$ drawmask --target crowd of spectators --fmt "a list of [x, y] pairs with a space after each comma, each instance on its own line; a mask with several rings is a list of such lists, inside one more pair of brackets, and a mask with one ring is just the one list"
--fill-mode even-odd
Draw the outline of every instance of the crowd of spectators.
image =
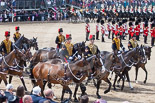
[[[26, 93], [25, 95], [25, 91], [23, 86], [18, 86], [16, 92], [17, 93], [13, 92], [14, 89], [12, 84], [8, 84], [6, 87], [6, 90], [3, 91], [2, 89], [0, 92], [0, 103], [59, 103], [54, 100], [55, 99], [54, 92], [53, 93], [52, 89], [48, 89], [44, 90], [43, 95], [44, 93], [44, 97], [42, 96], [41, 95], [41, 88], [38, 86], [34, 87], [32, 91], [32, 94], [27, 95]], [[89, 99], [88, 95], [82, 95], [84, 96], [80, 96], [79, 99], [79, 103], [89, 103]], [[97, 99], [99, 100], [94, 101], [94, 103], [107, 103], [106, 101], [102, 99]], [[61, 103], [70, 103], [70, 100], [66, 99], [68, 100], [66, 100], [63, 102]]]
[[[2, 7], [5, 7], [5, 9], [3, 8], [3, 11], [1, 8], [0, 11], [0, 22], [25, 21], [43, 21], [60, 20], [66, 20], [68, 17], [67, 12], [71, 9], [66, 8], [66, 4], [76, 5], [77, 7], [84, 8], [94, 9], [95, 7], [98, 9], [102, 8], [101, 7], [101, 5], [108, 8], [112, 7], [116, 7], [117, 8], [118, 6], [121, 7], [131, 6], [136, 7], [134, 6], [142, 7], [142, 9], [145, 5], [147, 7], [151, 5], [153, 6], [155, 5], [153, 0], [46, 0], [48, 4], [55, 5], [51, 7], [53, 8], [44, 9], [34, 10], [28, 10], [18, 9], [18, 12], [17, 10], [15, 6], [16, 6], [15, 0], [0, 0], [0, 8]], [[63, 6], [63, 9], [60, 7]]]

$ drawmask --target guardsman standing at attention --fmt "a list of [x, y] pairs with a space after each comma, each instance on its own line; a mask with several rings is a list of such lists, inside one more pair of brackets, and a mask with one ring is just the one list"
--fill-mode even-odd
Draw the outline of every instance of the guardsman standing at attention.
[[96, 40], [99, 40], [99, 24], [100, 20], [98, 19], [97, 18], [96, 30]]
[[71, 42], [72, 39], [71, 34], [66, 34], [66, 41], [62, 48], [61, 53], [60, 51], [60, 56], [62, 60], [63, 58], [64, 62], [66, 62], [70, 63], [73, 59], [72, 55], [73, 57], [73, 44]]
[[15, 27], [16, 33], [14, 33], [13, 37], [15, 42], [20, 38], [21, 34], [19, 32], [20, 28], [19, 27]]
[[97, 45], [94, 44], [95, 36], [96, 35], [90, 35], [89, 38], [90, 42], [88, 46], [90, 50], [91, 54], [95, 55], [99, 53], [100, 53], [100, 52]]
[[136, 39], [137, 35], [135, 33], [132, 37], [132, 39], [130, 39], [128, 45], [128, 49], [130, 50], [137, 47], [138, 45], [138, 43]]
[[89, 23], [89, 19], [87, 19], [86, 22], [86, 27], [85, 25], [86, 33], [86, 41], [90, 41], [87, 39], [89, 38], [90, 28]]
[[155, 34], [155, 24], [153, 22], [151, 25], [151, 39], [152, 37], [151, 42], [151, 46], [154, 46]]
[[147, 44], [147, 40], [148, 32], [148, 24], [149, 23], [145, 22], [144, 28], [143, 32], [144, 30], [144, 43]]
[[105, 31], [106, 29], [104, 25], [104, 20], [101, 20], [101, 31], [102, 35], [100, 36], [102, 36], [102, 40], [100, 41], [105, 42], [104, 38], [105, 34]]
[[57, 52], [59, 52], [63, 45], [65, 41], [65, 36], [63, 34], [63, 29], [61, 27], [58, 31], [59, 34], [56, 38], [55, 42], [57, 45]]
[[134, 30], [135, 30], [136, 36], [136, 40], [140, 41], [139, 40], [139, 35], [140, 31], [139, 33], [140, 29], [139, 31], [140, 28], [138, 26], [138, 21], [136, 21], [135, 24], [136, 26]]
[[13, 49], [13, 43], [9, 40], [10, 38], [10, 32], [8, 31], [6, 31], [5, 34], [6, 39], [2, 41], [0, 48], [0, 52], [5, 56], [9, 54]]

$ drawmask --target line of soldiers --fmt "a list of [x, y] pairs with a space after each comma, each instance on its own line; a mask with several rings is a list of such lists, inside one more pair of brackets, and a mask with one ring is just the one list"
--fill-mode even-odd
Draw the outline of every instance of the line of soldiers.
[[[6, 31], [5, 34], [5, 40], [2, 41], [0, 47], [0, 51], [3, 56], [5, 56], [9, 54], [13, 49], [13, 43], [10, 39], [10, 31]], [[15, 43], [20, 37], [21, 35], [19, 32], [19, 27], [15, 27], [16, 32], [15, 32], [13, 36], [14, 40]]]
[[[155, 18], [152, 17], [151, 19], [147, 18], [145, 18], [144, 17], [143, 22], [141, 18], [137, 18], [135, 21], [135, 18], [129, 18], [129, 28], [128, 25], [128, 21], [127, 19], [123, 19], [121, 20], [118, 18], [111, 20], [113, 19], [109, 18], [107, 23], [104, 22], [104, 20], [101, 20], [97, 19], [96, 30], [96, 40], [99, 40], [99, 31], [100, 33], [99, 27], [101, 27], [101, 36], [102, 42], [105, 42], [105, 36], [108, 36], [109, 40], [111, 37], [112, 39], [113, 40], [115, 32], [118, 31], [120, 35], [120, 40], [125, 40], [125, 36], [126, 38], [128, 34], [129, 36], [129, 40], [131, 39], [134, 34], [136, 36], [136, 40], [139, 41], [140, 41], [140, 35], [143, 35], [144, 39], [144, 43], [147, 44], [147, 40], [149, 33], [151, 34], [151, 38], [152, 38], [151, 42], [151, 46], [154, 46], [154, 42], [155, 32], [154, 33], [155, 27], [154, 29], [155, 23]], [[86, 23], [86, 41], [88, 41], [88, 39], [90, 32], [90, 28], [89, 21], [87, 18]], [[150, 27], [149, 24], [149, 20], [150, 22]], [[101, 25], [98, 24], [101, 23]], [[111, 36], [112, 33], [112, 38]]]
[[[74, 56], [73, 51], [73, 44], [71, 43], [72, 39], [71, 34], [66, 34], [66, 38], [63, 34], [63, 30], [61, 27], [58, 31], [59, 34], [58, 35], [56, 38], [55, 42], [57, 45], [57, 50], [59, 50], [61, 57], [64, 61], [65, 62], [71, 62], [73, 59], [73, 54]], [[85, 56], [89, 57], [89, 55], [90, 57], [93, 53], [94, 55], [99, 53], [100, 52], [97, 46], [97, 45], [94, 44], [95, 36], [96, 35], [91, 35], [90, 34], [89, 39], [87, 37], [87, 41], [88, 40], [90, 41], [89, 45], [85, 47], [85, 51], [86, 51], [84, 55]], [[79, 54], [78, 57], [79, 58], [81, 58]]]

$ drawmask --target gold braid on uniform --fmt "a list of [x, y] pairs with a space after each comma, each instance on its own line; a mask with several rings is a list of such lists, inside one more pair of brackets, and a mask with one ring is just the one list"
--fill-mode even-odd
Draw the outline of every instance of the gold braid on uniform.
[[130, 42], [133, 48], [136, 48], [138, 44], [136, 40], [131, 39]]
[[65, 40], [64, 41], [64, 36], [63, 35], [59, 35], [58, 38], [60, 43], [64, 42]]
[[116, 38], [114, 38], [113, 41], [113, 43], [115, 43], [118, 51], [119, 49], [120, 51], [120, 39]]
[[11, 49], [11, 41], [9, 40], [3, 40], [4, 44], [6, 48], [7, 54], [10, 53]]
[[70, 57], [72, 55], [73, 45], [74, 44], [70, 44], [66, 43], [65, 45], [69, 55]]
[[21, 35], [20, 33], [16, 33], [14, 34], [17, 39], [19, 39]]
[[92, 54], [95, 55], [97, 52], [97, 46], [93, 44], [89, 44], [88, 46]]

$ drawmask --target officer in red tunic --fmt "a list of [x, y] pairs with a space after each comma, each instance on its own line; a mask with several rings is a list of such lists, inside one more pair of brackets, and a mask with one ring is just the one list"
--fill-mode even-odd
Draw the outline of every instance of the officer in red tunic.
[[6, 39], [2, 41], [1, 45], [0, 46], [0, 52], [3, 53], [1, 54], [5, 56], [9, 54], [13, 49], [13, 43], [9, 40], [10, 38], [10, 32], [8, 31], [6, 31], [5, 34]]
[[104, 20], [101, 20], [101, 28], [102, 38], [101, 42], [105, 42], [104, 38], [105, 34], [105, 31], [106, 29], [104, 25]]
[[121, 23], [120, 21], [118, 30], [120, 35], [120, 40], [122, 40], [123, 32], [122, 21]]
[[140, 29], [139, 31], [140, 28], [138, 26], [138, 21], [136, 21], [135, 24], [136, 26], [134, 30], [136, 34], [136, 40], [139, 41], [139, 37]]
[[99, 25], [100, 21], [101, 20], [97, 19], [96, 30], [96, 40], [99, 40]]
[[111, 19], [108, 19], [107, 27], [108, 33], [109, 31], [108, 39], [110, 39], [111, 29], [111, 23], [110, 25]]
[[144, 30], [144, 43], [147, 44], [147, 39], [149, 30], [148, 32], [148, 22], [145, 22], [144, 28], [143, 32]]
[[152, 22], [151, 29], [151, 39], [152, 37], [151, 42], [151, 46], [154, 46], [155, 34], [155, 24], [153, 23]]
[[89, 37], [90, 32], [89, 19], [87, 19], [86, 22], [85, 31], [86, 29], [86, 41], [89, 41], [88, 37]]
[[129, 22], [129, 31], [128, 29], [129, 37], [129, 41], [131, 38], [131, 34], [133, 29], [132, 24], [133, 26], [132, 22]]
[[113, 19], [112, 23], [112, 27], [111, 25], [112, 29], [112, 40], [113, 40], [116, 28], [115, 25], [115, 21]]

